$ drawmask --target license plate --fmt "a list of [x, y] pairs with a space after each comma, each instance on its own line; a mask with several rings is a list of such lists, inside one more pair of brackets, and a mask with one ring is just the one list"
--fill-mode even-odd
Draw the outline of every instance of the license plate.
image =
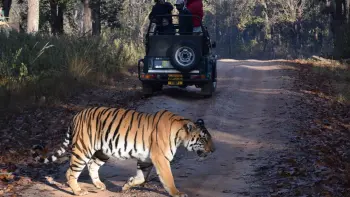
[[168, 85], [176, 86], [183, 85], [183, 81], [168, 81]]
[[176, 86], [183, 85], [183, 76], [180, 74], [169, 74], [168, 77], [168, 85], [172, 85]]

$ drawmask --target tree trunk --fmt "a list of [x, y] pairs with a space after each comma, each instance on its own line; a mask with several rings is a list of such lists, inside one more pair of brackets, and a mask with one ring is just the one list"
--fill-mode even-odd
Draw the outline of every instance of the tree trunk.
[[344, 48], [344, 34], [343, 29], [344, 31], [344, 25], [343, 27], [346, 18], [344, 13], [345, 11], [343, 7], [344, 3], [344, 0], [336, 0], [335, 3], [335, 12], [333, 16], [332, 27], [334, 39], [334, 47], [333, 56], [336, 58], [340, 58], [343, 54], [342, 55]]
[[349, 5], [350, 7], [349, 3], [350, 5], [350, 0], [344, 0], [344, 13], [345, 17], [344, 15], [345, 18], [347, 23], [349, 23], [349, 10], [350, 9]]
[[262, 0], [264, 1], [261, 1], [262, 8], [263, 12], [262, 11], [262, 16], [264, 19], [263, 35], [263, 39], [261, 40], [265, 40], [264, 41], [269, 39], [269, 36], [268, 35], [270, 31], [269, 19], [267, 11], [268, 7], [267, 9], [267, 5], [265, 1], [266, 0]]
[[100, 14], [101, 4], [101, 0], [94, 0], [92, 3], [92, 34], [95, 35], [100, 35], [101, 31], [101, 25]]
[[63, 34], [64, 33], [63, 22], [63, 14], [65, 7], [66, 6], [62, 3], [57, 3], [59, 2], [55, 0], [51, 0], [50, 2], [51, 14], [51, 22], [50, 20], [51, 26], [51, 30], [53, 35]]
[[13, 30], [16, 30], [18, 32], [22, 31], [23, 32], [25, 32], [25, 29], [24, 31], [21, 29], [21, 25], [20, 25], [22, 21], [20, 15], [17, 13], [21, 11], [20, 10], [21, 5], [17, 2], [19, 1], [13, 1], [12, 0], [10, 8], [11, 7], [9, 14], [9, 19], [8, 17], [9, 24]]
[[221, 2], [214, 2], [215, 4], [214, 3], [215, 8], [214, 6], [215, 12], [215, 28], [214, 26], [215, 30], [215, 38], [217, 43], [221, 42], [220, 41], [220, 36], [219, 33], [220, 35], [219, 31], [220, 33], [219, 27], [220, 29], [219, 24], [220, 24], [219, 21], [219, 9], [218, 11], [219, 6], [217, 5]]
[[92, 22], [91, 18], [92, 20], [91, 14], [90, 1], [88, 0], [83, 0], [84, 5], [84, 9], [83, 24], [83, 32], [86, 34], [90, 34], [92, 29]]
[[[264, 45], [263, 50], [263, 55], [265, 55], [268, 43], [271, 38], [271, 33], [269, 21], [269, 17], [267, 11], [267, 5], [265, 0], [262, 0], [261, 3], [262, 8], [262, 12], [261, 14], [264, 19], [264, 25], [262, 31], [262, 36], [260, 38], [261, 42], [262, 40]], [[269, 35], [270, 33], [270, 37]]]
[[39, 0], [28, 0], [28, 7], [27, 24], [27, 33], [34, 33], [38, 31], [39, 29]]
[[13, 0], [2, 0], [3, 7], [4, 11], [4, 16], [5, 14], [6, 19], [8, 19], [11, 7], [12, 1]]

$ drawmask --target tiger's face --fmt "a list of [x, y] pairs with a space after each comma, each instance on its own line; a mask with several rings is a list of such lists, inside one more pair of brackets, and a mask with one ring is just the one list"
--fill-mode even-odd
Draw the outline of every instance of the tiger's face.
[[186, 129], [189, 134], [186, 148], [187, 147], [188, 151], [195, 151], [199, 157], [205, 157], [209, 154], [214, 152], [215, 151], [215, 147], [210, 134], [206, 128], [202, 119], [198, 119], [194, 124], [191, 122], [187, 124], [186, 125]]

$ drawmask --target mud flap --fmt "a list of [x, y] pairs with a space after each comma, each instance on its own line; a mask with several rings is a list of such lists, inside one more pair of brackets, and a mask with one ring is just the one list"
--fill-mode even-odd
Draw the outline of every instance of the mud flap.
[[213, 86], [213, 82], [211, 81], [206, 84], [204, 84], [201, 88], [201, 94], [206, 97], [211, 97], [214, 91], [215, 91]]

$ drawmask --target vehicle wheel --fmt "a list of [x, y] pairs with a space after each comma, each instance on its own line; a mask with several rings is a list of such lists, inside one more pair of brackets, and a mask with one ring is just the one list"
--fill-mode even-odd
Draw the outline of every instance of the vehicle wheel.
[[149, 84], [143, 83], [142, 86], [142, 91], [145, 96], [151, 96], [153, 93], [153, 87]]
[[200, 59], [200, 51], [198, 47], [197, 47], [193, 44], [189, 42], [181, 42], [183, 43], [176, 44], [172, 46], [170, 55], [171, 59], [170, 58], [171, 63], [174, 67], [176, 69], [182, 72], [189, 72], [195, 68], [195, 67], [198, 63]]
[[214, 92], [215, 92], [217, 84], [217, 82], [211, 81], [212, 82], [208, 82], [208, 83], [203, 85], [201, 89], [202, 95], [204, 95], [206, 97], [211, 97], [213, 93]]
[[201, 89], [202, 95], [206, 97], [211, 97], [213, 92], [213, 82], [208, 82], [208, 83], [203, 85]]

